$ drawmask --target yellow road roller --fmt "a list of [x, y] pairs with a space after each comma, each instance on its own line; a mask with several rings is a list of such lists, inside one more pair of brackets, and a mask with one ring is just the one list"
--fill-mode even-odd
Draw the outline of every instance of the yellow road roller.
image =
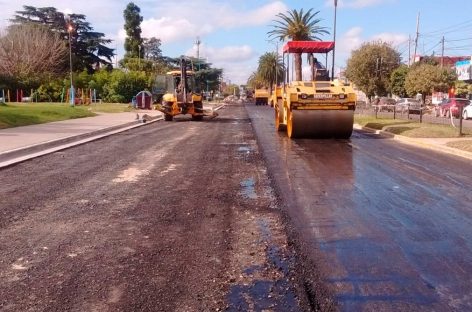
[[[314, 138], [340, 138], [345, 139], [351, 136], [353, 129], [353, 122], [356, 99], [356, 95], [350, 83], [337, 80], [331, 80], [327, 69], [312, 55], [317, 54], [325, 54], [325, 59], [328, 60], [328, 53], [334, 49], [334, 42], [304, 41], [288, 41], [283, 48], [283, 57], [286, 70], [282, 90], [282, 99], [275, 103], [275, 124], [278, 131], [287, 131], [288, 137], [293, 138], [309, 137]], [[311, 80], [290, 80], [290, 55], [305, 54], [311, 54]]]

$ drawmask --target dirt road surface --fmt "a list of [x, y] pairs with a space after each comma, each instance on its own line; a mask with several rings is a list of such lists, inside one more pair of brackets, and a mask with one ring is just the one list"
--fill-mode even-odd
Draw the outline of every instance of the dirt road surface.
[[174, 122], [160, 122], [32, 160], [1, 170], [0, 209], [0, 311], [241, 311], [300, 311], [304, 309], [303, 289], [298, 289], [294, 269], [294, 256], [288, 244], [281, 213], [244, 107], [237, 104], [220, 111], [220, 117], [211, 121], [193, 122], [186, 117]]

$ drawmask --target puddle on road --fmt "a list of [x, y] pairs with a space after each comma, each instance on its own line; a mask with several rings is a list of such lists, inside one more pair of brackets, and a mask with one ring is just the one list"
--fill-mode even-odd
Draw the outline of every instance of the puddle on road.
[[[256, 221], [258, 226], [261, 240], [260, 243], [267, 246], [266, 253], [267, 264], [256, 264], [246, 268], [243, 273], [250, 279], [231, 286], [227, 296], [229, 303], [226, 311], [301, 311], [298, 305], [296, 295], [291, 288], [289, 277], [289, 268], [294, 259], [290, 257], [284, 257], [282, 251], [273, 240], [272, 234], [269, 223], [266, 219], [260, 219]], [[267, 278], [266, 274], [271, 271], [279, 272], [278, 275]], [[255, 275], [251, 281], [251, 275]]]
[[246, 146], [242, 146], [238, 148], [237, 151], [243, 153], [248, 153], [248, 154], [253, 150], [250, 147]]
[[243, 197], [250, 199], [256, 199], [259, 197], [258, 196], [255, 190], [255, 183], [253, 178], [248, 178], [250, 179], [246, 179], [240, 182], [240, 185], [242, 189], [239, 193], [243, 195]]

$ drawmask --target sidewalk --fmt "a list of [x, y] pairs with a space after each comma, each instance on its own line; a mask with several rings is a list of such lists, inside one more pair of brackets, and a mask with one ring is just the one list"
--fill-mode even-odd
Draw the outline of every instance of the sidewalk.
[[140, 110], [135, 112], [113, 113], [101, 113], [93, 117], [80, 118], [35, 125], [4, 129], [0, 130], [0, 168], [21, 161], [42, 155], [74, 145], [80, 144], [112, 134], [143, 125], [143, 116], [148, 115], [144, 118], [147, 122], [151, 122], [162, 119], [162, 113], [154, 110]]
[[399, 141], [403, 143], [412, 145], [424, 148], [441, 152], [458, 156], [468, 159], [472, 160], [472, 152], [470, 152], [447, 146], [448, 142], [461, 141], [469, 141], [472, 146], [472, 137], [458, 138], [460, 137], [452, 138], [412, 138], [400, 135], [396, 135], [389, 132], [384, 131], [361, 126], [357, 124], [354, 124], [354, 129], [363, 130], [381, 135], [388, 138]]

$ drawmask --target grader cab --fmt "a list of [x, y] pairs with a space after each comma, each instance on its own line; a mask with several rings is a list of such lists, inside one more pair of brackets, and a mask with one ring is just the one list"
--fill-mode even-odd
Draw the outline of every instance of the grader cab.
[[308, 53], [312, 54], [319, 53], [325, 54], [327, 60], [327, 53], [333, 50], [335, 42], [295, 41], [290, 41], [283, 47], [284, 61], [287, 68], [282, 88], [282, 97], [275, 102], [275, 124], [278, 131], [287, 131], [288, 137], [293, 138], [305, 137], [326, 138], [349, 138], [353, 130], [353, 121], [356, 99], [356, 95], [351, 85], [339, 80], [330, 80], [328, 72], [325, 67], [317, 65], [316, 58], [312, 65], [311, 80], [303, 81], [289, 81], [289, 73], [290, 55], [294, 53], [299, 54]]
[[161, 90], [162, 94], [161, 104], [157, 105], [156, 109], [164, 113], [164, 119], [167, 121], [172, 121], [174, 116], [184, 114], [191, 114], [192, 120], [201, 121], [204, 116], [216, 117], [218, 115], [214, 112], [209, 112], [204, 110], [202, 101], [203, 97], [200, 91], [198, 90], [195, 79], [195, 72], [188, 68], [192, 64], [185, 58], [181, 58], [180, 63], [180, 70], [169, 71], [166, 75], [159, 75], [156, 79], [156, 89]]

